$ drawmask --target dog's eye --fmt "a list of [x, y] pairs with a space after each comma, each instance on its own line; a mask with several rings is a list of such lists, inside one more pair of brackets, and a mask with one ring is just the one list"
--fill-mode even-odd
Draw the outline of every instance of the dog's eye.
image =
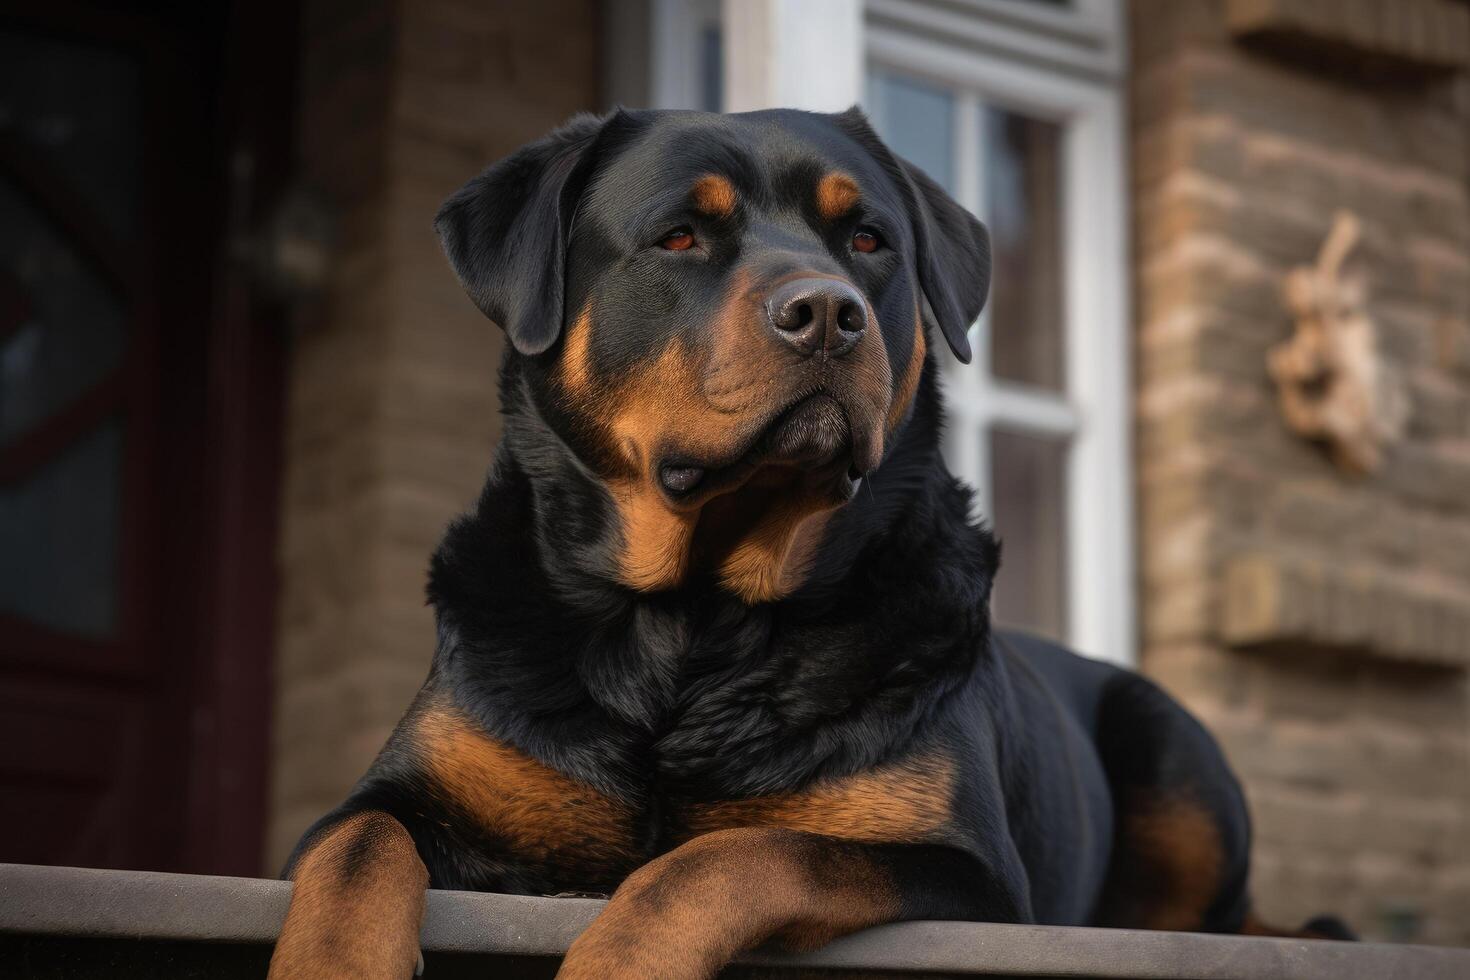
[[678, 228], [666, 235], [660, 243], [663, 249], [675, 251], [682, 251], [691, 248], [694, 244], [694, 238], [690, 230], [686, 228]]
[[860, 229], [853, 234], [852, 247], [857, 251], [863, 253], [872, 253], [880, 247], [881, 241], [875, 232], [867, 229]]

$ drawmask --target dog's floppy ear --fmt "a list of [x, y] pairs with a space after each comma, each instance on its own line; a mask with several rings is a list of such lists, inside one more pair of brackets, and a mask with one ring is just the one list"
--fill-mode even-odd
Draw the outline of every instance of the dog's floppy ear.
[[924, 173], [905, 161], [900, 161], [915, 192], [913, 221], [920, 283], [939, 327], [955, 356], [963, 363], [969, 363], [972, 355], [968, 337], [968, 328], [981, 313], [987, 299], [991, 274], [991, 250], [989, 233], [983, 224]]
[[562, 328], [566, 250], [574, 211], [594, 162], [599, 137], [617, 113], [608, 117], [578, 116], [559, 129], [490, 166], [444, 202], [434, 221], [442, 246], [462, 286], [481, 311], [505, 330], [515, 349], [525, 355], [541, 354], [555, 343]]
[[939, 328], [957, 358], [966, 364], [972, 359], [967, 330], [983, 309], [988, 293], [991, 271], [990, 235], [982, 223], [950, 197], [948, 193], [918, 168], [896, 156], [879, 138], [861, 109], [857, 105], [833, 117], [838, 126], [873, 155], [902, 189], [909, 208], [916, 247], [916, 263], [920, 284]]

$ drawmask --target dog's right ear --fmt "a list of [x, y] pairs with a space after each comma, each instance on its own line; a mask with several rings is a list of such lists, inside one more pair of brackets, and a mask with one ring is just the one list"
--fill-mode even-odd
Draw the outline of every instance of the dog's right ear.
[[573, 215], [595, 160], [600, 136], [621, 113], [615, 112], [608, 117], [579, 116], [542, 139], [525, 146], [481, 173], [449, 198], [440, 209], [434, 222], [443, 248], [462, 286], [480, 310], [504, 329], [515, 350], [528, 355], [541, 354], [555, 343], [562, 329], [566, 251]]

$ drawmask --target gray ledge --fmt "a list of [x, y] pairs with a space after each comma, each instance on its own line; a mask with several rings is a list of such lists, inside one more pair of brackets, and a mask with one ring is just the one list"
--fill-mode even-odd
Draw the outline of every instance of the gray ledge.
[[[806, 970], [841, 971], [850, 976], [1184, 978], [1188, 980], [1462, 980], [1470, 975], [1470, 950], [1377, 944], [1230, 937], [1141, 931], [918, 921], [881, 927], [846, 937], [810, 954], [754, 953], [741, 961], [766, 976], [795, 976]], [[0, 947], [8, 976], [259, 976], [289, 902], [290, 884], [265, 880], [0, 864]], [[601, 909], [601, 902], [431, 890], [422, 938], [430, 980], [438, 976], [480, 975], [548, 976], [571, 941]], [[512, 967], [508, 970], [483, 972], [495, 963]], [[86, 955], [89, 949], [106, 949], [106, 955]]]

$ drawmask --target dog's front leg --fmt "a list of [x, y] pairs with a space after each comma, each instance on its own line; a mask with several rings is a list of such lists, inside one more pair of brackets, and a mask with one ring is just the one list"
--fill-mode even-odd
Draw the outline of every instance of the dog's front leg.
[[270, 964], [269, 980], [318, 980], [341, 977], [404, 980], [413, 976], [419, 959], [418, 940], [429, 876], [406, 829], [389, 814], [379, 811], [362, 811], [318, 831], [296, 860], [291, 876], [295, 883], [289, 909]]
[[838, 936], [881, 923], [917, 918], [982, 919], [1013, 922], [1030, 920], [1024, 887], [996, 887], [994, 876], [957, 853], [939, 847], [919, 845], [872, 845], [794, 830], [766, 827], [723, 830], [700, 836], [640, 868], [621, 885], [601, 914], [571, 947], [558, 975], [559, 980], [632, 980], [694, 980], [712, 977], [738, 953], [777, 937], [796, 950], [816, 948]]

